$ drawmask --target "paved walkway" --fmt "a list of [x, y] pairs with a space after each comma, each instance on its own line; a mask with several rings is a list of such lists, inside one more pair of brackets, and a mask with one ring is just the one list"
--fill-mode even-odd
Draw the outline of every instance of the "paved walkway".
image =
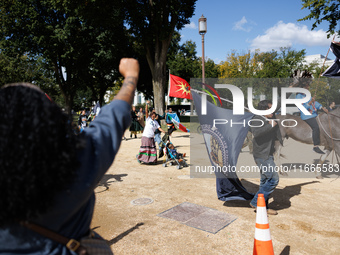
[[[137, 139], [129, 139], [123, 142], [115, 161], [96, 190], [97, 199], [92, 227], [100, 234], [109, 241], [115, 254], [217, 254], [252, 254], [253, 248], [256, 215], [247, 202], [239, 201], [225, 203], [216, 199], [215, 178], [189, 178], [189, 168], [178, 169], [174, 166], [164, 168], [161, 163], [153, 166], [138, 164], [135, 157], [138, 152], [141, 134]], [[319, 180], [312, 178], [282, 178], [270, 201], [270, 206], [280, 213], [276, 216], [268, 216], [275, 254], [340, 254], [340, 179], [330, 178]], [[233, 215], [237, 217], [231, 224], [214, 234], [183, 224], [178, 221], [158, 216], [158, 214], [185, 202], [190, 203]], [[290, 139], [286, 143], [282, 152], [287, 158], [282, 160], [282, 164], [295, 163], [311, 163], [316, 156], [311, 152], [311, 146], [298, 143]], [[184, 133], [176, 131], [173, 136], [172, 141], [177, 147], [178, 151], [187, 153], [187, 160], [190, 165], [190, 137]], [[256, 192], [259, 182], [259, 178], [246, 178], [241, 181], [249, 191]], [[238, 165], [251, 165], [255, 164], [246, 147], [240, 155]], [[141, 198], [149, 198], [154, 202], [144, 205], [135, 205], [131, 202]]]

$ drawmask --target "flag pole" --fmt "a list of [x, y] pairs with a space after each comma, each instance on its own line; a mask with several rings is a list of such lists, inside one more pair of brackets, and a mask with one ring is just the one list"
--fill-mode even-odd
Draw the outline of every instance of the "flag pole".
[[[330, 50], [332, 48], [330, 47], [329, 47], [326, 55], [322, 66], [321, 71], [319, 75], [319, 79], [320, 78], [323, 72], [323, 71], [325, 64], [326, 61]], [[332, 40], [332, 42], [333, 42], [335, 38], [335, 34]]]
[[169, 71], [169, 76], [168, 89], [168, 93], [166, 103], [166, 112], [167, 110], [169, 100], [170, 86], [170, 68]]
[[[327, 53], [326, 55], [322, 66], [321, 69], [318, 79], [318, 81], [319, 81], [320, 77], [321, 78], [325, 64], [326, 61], [330, 50], [331, 49], [331, 45], [328, 49]], [[314, 96], [316, 97], [318, 89], [319, 83], [319, 82], [318, 82], [316, 88]], [[336, 35], [334, 35], [331, 44], [334, 40]]]

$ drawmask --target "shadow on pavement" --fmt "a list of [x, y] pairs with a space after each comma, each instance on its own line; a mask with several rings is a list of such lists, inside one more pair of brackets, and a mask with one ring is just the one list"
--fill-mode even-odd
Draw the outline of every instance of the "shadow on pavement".
[[286, 246], [285, 247], [280, 254], [281, 255], [289, 255], [290, 253], [290, 246], [288, 245]]
[[[305, 185], [316, 183], [319, 183], [319, 181], [311, 181], [303, 183], [289, 186], [287, 186], [284, 189], [276, 188], [272, 194], [273, 201], [269, 203], [268, 207], [275, 210], [280, 210], [289, 208], [291, 205], [290, 199], [295, 196], [299, 195], [301, 192], [301, 187]], [[233, 207], [250, 207], [249, 202], [250, 204], [250, 200], [246, 201], [228, 201], [223, 204], [224, 206]], [[243, 179], [242, 181], [241, 181], [244, 186], [249, 192], [256, 193], [258, 189], [258, 185]]]
[[114, 238], [110, 240], [108, 240], [108, 243], [110, 246], [116, 243], [132, 232], [137, 229], [141, 226], [145, 224], [143, 223], [139, 223], [137, 224], [133, 227], [122, 233]]
[[120, 174], [116, 175], [110, 174], [105, 174], [98, 184], [97, 187], [105, 187], [105, 190], [98, 192], [95, 193], [100, 193], [109, 189], [109, 187], [112, 183], [119, 182], [123, 182], [122, 177], [126, 177], [128, 175], [126, 174]]

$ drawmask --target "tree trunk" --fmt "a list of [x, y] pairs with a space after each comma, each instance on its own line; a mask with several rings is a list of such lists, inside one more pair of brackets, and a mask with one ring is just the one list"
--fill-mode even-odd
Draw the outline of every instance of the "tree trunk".
[[164, 111], [165, 100], [164, 85], [166, 81], [165, 80], [165, 74], [162, 69], [164, 69], [160, 67], [156, 67], [161, 65], [159, 64], [161, 63], [156, 64], [152, 81], [153, 83], [154, 102], [154, 106], [157, 114], [163, 115]]
[[[67, 112], [70, 116], [72, 111], [74, 96], [74, 92], [71, 96], [70, 88], [68, 83], [69, 79], [65, 80], [63, 76], [62, 68], [58, 63], [57, 59], [56, 58], [53, 62], [54, 69], [55, 75], [57, 82], [58, 85], [64, 98]], [[70, 72], [67, 72], [66, 70], [67, 78], [70, 78]]]
[[[164, 114], [165, 100], [165, 91], [167, 79], [166, 78], [166, 67], [167, 51], [169, 47], [171, 36], [169, 38], [162, 41], [156, 40], [155, 45], [155, 49], [151, 50], [149, 45], [146, 45], [146, 55], [147, 59], [152, 75], [153, 90], [154, 98], [154, 105], [156, 113], [162, 115]], [[154, 55], [150, 53], [154, 51]]]
[[69, 115], [71, 115], [73, 104], [73, 102], [74, 96], [73, 96], [69, 94], [60, 87], [60, 89], [65, 101], [66, 110]]

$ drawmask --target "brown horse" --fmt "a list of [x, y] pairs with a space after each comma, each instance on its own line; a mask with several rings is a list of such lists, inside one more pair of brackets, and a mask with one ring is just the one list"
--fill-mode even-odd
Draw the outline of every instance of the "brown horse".
[[[337, 155], [340, 156], [340, 108], [338, 108], [326, 114], [327, 113], [322, 113], [317, 117], [317, 121], [319, 125], [320, 131], [320, 135], [321, 145], [325, 147], [325, 154], [321, 156], [318, 163], [322, 164], [333, 149]], [[281, 121], [279, 126], [283, 140], [289, 137], [297, 141], [308, 144], [313, 144], [312, 135], [312, 130], [309, 125], [298, 116], [290, 115], [278, 115], [275, 117]], [[280, 155], [281, 147], [282, 147], [280, 143], [276, 143], [276, 155]], [[317, 178], [321, 178], [321, 175], [317, 175]], [[280, 157], [276, 156], [278, 162]], [[297, 124], [295, 127], [291, 127]]]

